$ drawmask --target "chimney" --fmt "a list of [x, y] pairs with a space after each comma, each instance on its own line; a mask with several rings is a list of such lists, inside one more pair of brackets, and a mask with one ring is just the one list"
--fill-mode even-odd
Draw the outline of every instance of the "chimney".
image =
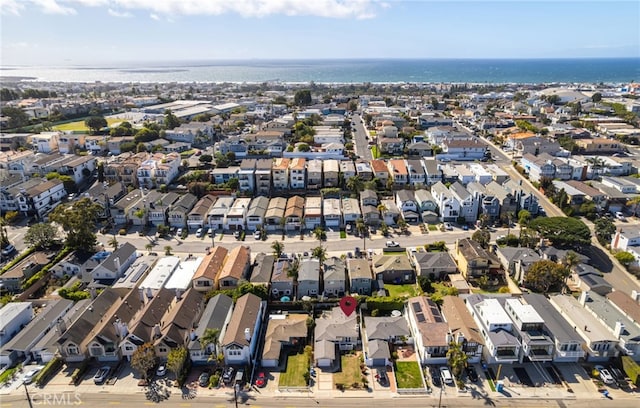
[[449, 344], [453, 341], [453, 337], [451, 333], [452, 332], [447, 332], [445, 339], [446, 343]]
[[178, 288], [176, 288], [175, 291], [175, 295], [177, 300], [181, 300], [182, 298], [182, 290]]
[[139, 291], [139, 295], [140, 301], [144, 303], [145, 299], [144, 290], [145, 289], [141, 287], [138, 291]]
[[589, 294], [589, 292], [587, 291], [583, 291], [580, 296], [579, 301], [579, 303], [583, 306], [584, 306], [586, 302], [590, 301]]
[[154, 325], [152, 333], [153, 334], [153, 338], [159, 337], [161, 336], [160, 323], [159, 325], [158, 323]]
[[640, 300], [640, 292], [636, 290], [632, 290], [631, 294], [631, 298], [636, 302], [639, 302]]
[[96, 288], [95, 287], [91, 287], [90, 290], [90, 297], [92, 300], [96, 298], [97, 294]]
[[126, 322], [121, 321], [119, 318], [113, 323], [116, 331], [116, 334], [119, 338], [124, 339], [128, 333], [128, 328]]
[[462, 332], [458, 332], [456, 336], [456, 341], [458, 344], [462, 344], [465, 340], [464, 334]]
[[249, 342], [251, 341], [251, 332], [250, 328], [245, 328], [244, 333], [246, 341]]
[[147, 287], [146, 290], [146, 295], [148, 299], [152, 299], [153, 297], [153, 293], [151, 288], [149, 287]]
[[197, 336], [195, 330], [192, 329], [190, 333], [190, 340], [192, 341], [196, 340]]
[[626, 333], [625, 326], [622, 322], [618, 321], [616, 321], [614, 331], [614, 336], [619, 339], [623, 333], [624, 335], [625, 331]]
[[119, 272], [121, 267], [121, 265], [119, 257], [117, 257], [114, 259], [114, 263], [116, 270], [116, 272]]

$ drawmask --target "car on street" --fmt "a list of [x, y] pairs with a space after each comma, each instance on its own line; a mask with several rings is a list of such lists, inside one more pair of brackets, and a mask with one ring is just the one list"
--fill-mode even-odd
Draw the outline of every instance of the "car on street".
[[107, 378], [111, 370], [109, 366], [103, 366], [98, 369], [93, 378], [95, 384], [101, 384], [106, 381]]
[[264, 388], [266, 385], [267, 380], [265, 372], [261, 371], [257, 374], [254, 384], [255, 382], [255, 386], [259, 388]]
[[235, 370], [232, 366], [227, 366], [224, 370], [222, 378], [224, 383], [228, 385], [232, 382], [233, 378], [234, 378]]
[[201, 387], [207, 387], [209, 384], [210, 374], [206, 372], [202, 372], [200, 376], [199, 375], [198, 382]]
[[440, 374], [442, 379], [445, 384], [451, 385], [454, 383], [452, 374], [451, 373], [448, 367], [442, 366], [444, 367], [440, 367]]
[[166, 374], [167, 369], [166, 368], [166, 364], [162, 363], [161, 363], [156, 370], [156, 376], [159, 377], [164, 377]]
[[473, 382], [477, 382], [479, 378], [476, 370], [472, 365], [468, 365], [465, 369], [465, 371], [469, 380]]
[[9, 244], [2, 249], [1, 253], [3, 256], [7, 256], [16, 251], [16, 249], [13, 245]]
[[615, 381], [611, 373], [607, 369], [600, 365], [597, 365], [593, 368], [598, 371], [600, 379], [606, 384], [613, 384]]
[[199, 238], [203, 236], [203, 228], [198, 228], [196, 232], [196, 237]]
[[23, 378], [23, 383], [25, 384], [29, 384], [33, 382], [33, 381], [37, 375], [41, 370], [40, 368], [36, 368], [30, 370], [26, 372]]
[[386, 240], [386, 247], [400, 247], [400, 244], [397, 242], [392, 240], [388, 240], [387, 242]]
[[445, 229], [449, 231], [453, 230], [453, 228], [452, 224], [451, 224], [447, 222], [447, 223], [444, 224]]
[[183, 228], [178, 228], [176, 231], [176, 235], [178, 236], [182, 236], [183, 232]]

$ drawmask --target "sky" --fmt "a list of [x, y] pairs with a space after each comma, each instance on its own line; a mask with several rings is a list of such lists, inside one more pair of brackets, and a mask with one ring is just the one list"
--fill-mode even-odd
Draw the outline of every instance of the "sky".
[[436, 0], [51, 0], [0, 0], [0, 65], [92, 65], [104, 63], [275, 59], [415, 58], [541, 58], [640, 57], [640, 0], [605, 1], [587, 0], [480, 1]]

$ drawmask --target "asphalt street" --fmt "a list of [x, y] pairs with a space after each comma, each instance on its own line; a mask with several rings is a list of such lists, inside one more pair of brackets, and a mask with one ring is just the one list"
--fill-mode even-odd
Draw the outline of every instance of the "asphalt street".
[[353, 141], [355, 149], [355, 153], [363, 160], [369, 160], [373, 159], [371, 151], [368, 144], [368, 135], [367, 131], [364, 126], [360, 115], [354, 113], [352, 117], [352, 123], [356, 126], [352, 128]]

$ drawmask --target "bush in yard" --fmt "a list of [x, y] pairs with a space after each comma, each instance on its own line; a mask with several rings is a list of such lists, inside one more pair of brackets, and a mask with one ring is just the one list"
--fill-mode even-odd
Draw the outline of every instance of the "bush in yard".
[[39, 372], [34, 381], [37, 385], [41, 387], [45, 385], [56, 373], [63, 365], [63, 360], [59, 357], [55, 357], [49, 361], [45, 367]]
[[640, 365], [636, 362], [629, 356], [622, 356], [621, 358], [622, 362], [622, 366], [623, 370], [630, 379], [632, 383], [636, 385], [636, 386], [640, 386]]

